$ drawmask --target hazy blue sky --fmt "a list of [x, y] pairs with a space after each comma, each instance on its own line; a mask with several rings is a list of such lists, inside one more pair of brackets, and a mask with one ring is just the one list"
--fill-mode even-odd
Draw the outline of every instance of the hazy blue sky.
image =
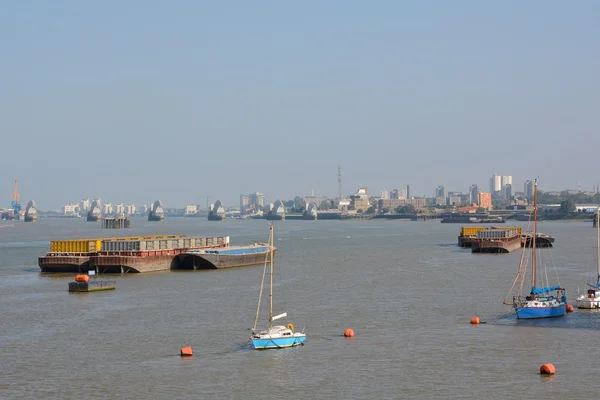
[[2, 206], [9, 206], [14, 178], [19, 178], [23, 204], [34, 198], [42, 210], [90, 196], [117, 202], [149, 203], [160, 198], [167, 207], [206, 202], [204, 195], [238, 205], [240, 192], [262, 191], [271, 201], [309, 194], [336, 195], [338, 163], [342, 165], [344, 193], [365, 185], [373, 193], [410, 184], [414, 195], [432, 195], [435, 187], [444, 183], [449, 190], [465, 190], [474, 182], [488, 189], [492, 173], [511, 175], [518, 191], [525, 180], [539, 175], [541, 190], [599, 186], [598, 161], [600, 145], [600, 1], [563, 1], [300, 1], [36, 1], [3, 2], [0, 11], [0, 196]]

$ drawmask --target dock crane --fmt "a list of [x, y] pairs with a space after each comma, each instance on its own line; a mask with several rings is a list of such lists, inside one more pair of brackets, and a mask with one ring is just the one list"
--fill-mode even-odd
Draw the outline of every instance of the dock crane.
[[11, 206], [14, 212], [14, 218], [19, 220], [20, 216], [21, 207], [20, 202], [20, 196], [18, 190], [18, 180], [15, 180], [13, 193], [12, 198]]

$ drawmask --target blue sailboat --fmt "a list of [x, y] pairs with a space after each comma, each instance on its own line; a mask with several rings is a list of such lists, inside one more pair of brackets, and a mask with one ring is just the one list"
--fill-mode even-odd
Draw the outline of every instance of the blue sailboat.
[[[259, 350], [288, 348], [302, 345], [306, 339], [306, 334], [302, 332], [295, 332], [293, 324], [289, 323], [286, 325], [273, 325], [274, 321], [287, 317], [287, 311], [274, 316], [273, 313], [273, 271], [274, 225], [270, 224], [269, 244], [270, 250], [265, 261], [256, 315], [253, 329], [252, 330], [251, 339], [254, 349]], [[256, 329], [258, 321], [263, 291], [267, 269], [267, 263], [270, 267], [269, 279], [270, 277], [269, 292], [269, 313], [268, 328], [257, 332]]]
[[[537, 179], [534, 181], [533, 228], [531, 252], [532, 256], [531, 289], [529, 295], [523, 296], [521, 293], [513, 298], [512, 304], [518, 319], [534, 319], [558, 317], [565, 315], [567, 304], [565, 289], [559, 285], [551, 286], [537, 287], [537, 255], [536, 239], [537, 231]], [[527, 247], [524, 247], [519, 270], [515, 279], [515, 284], [520, 275], [522, 281], [521, 286], [522, 288], [526, 272], [526, 268], [523, 263], [524, 257]]]

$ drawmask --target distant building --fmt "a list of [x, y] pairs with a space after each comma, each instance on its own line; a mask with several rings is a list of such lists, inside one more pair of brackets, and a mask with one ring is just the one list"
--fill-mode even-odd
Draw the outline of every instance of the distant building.
[[123, 203], [120, 203], [116, 205], [116, 213], [119, 214], [124, 214], [125, 212], [125, 207]]
[[377, 207], [380, 211], [386, 209], [390, 211], [393, 211], [399, 207], [409, 205], [415, 206], [415, 209], [423, 209], [427, 208], [427, 200], [423, 198], [411, 198], [409, 199], [380, 199], [377, 203]]
[[196, 205], [187, 205], [185, 209], [185, 215], [192, 215], [197, 214], [198, 210], [198, 206]]
[[390, 194], [389, 199], [397, 200], [400, 199], [404, 199], [404, 195], [402, 190], [394, 189], [393, 189]]
[[480, 191], [478, 186], [479, 185], [475, 184], [469, 188], [469, 198], [468, 202], [471, 204], [475, 203], [478, 204], [479, 202], [479, 195]]
[[488, 192], [483, 192], [479, 194], [479, 205], [480, 207], [488, 209], [492, 207], [492, 194]]
[[501, 186], [504, 187], [507, 185], [512, 185], [512, 176], [502, 176], [501, 182]]
[[361, 210], [365, 213], [370, 206], [368, 191], [367, 187], [363, 187], [358, 190], [356, 194], [350, 196], [350, 205], [349, 209], [359, 211], [357, 210]]
[[448, 204], [446, 205], [455, 206], [459, 205], [462, 203], [462, 199], [461, 196], [452, 195], [454, 196], [448, 196]]
[[240, 195], [240, 210], [241, 214], [253, 212], [255, 210], [263, 209], [265, 205], [265, 200], [263, 194], [259, 192], [255, 192], [248, 195]]
[[[442, 197], [445, 199], [447, 196], [448, 198], [448, 193], [444, 185], [437, 187], [435, 193], [435, 197]], [[445, 202], [444, 203], [445, 205]]]
[[500, 191], [501, 191], [502, 187], [502, 176], [498, 175], [499, 174], [495, 174], [491, 177], [490, 182], [490, 192], [493, 193]]
[[126, 206], [126, 214], [131, 215], [135, 214], [136, 212], [136, 206], [133, 204]]
[[508, 184], [503, 187], [504, 193], [504, 198], [507, 200], [511, 200], [513, 196], [513, 193], [512, 184]]
[[527, 200], [527, 201], [532, 202], [533, 200], [533, 193], [534, 185], [532, 181], [531, 180], [527, 180], [524, 184], [524, 194]]
[[388, 190], [384, 189], [382, 189], [381, 194], [381, 199], [390, 199]]
[[407, 199], [410, 198], [410, 185], [406, 185], [406, 197]]
[[75, 215], [79, 213], [79, 205], [77, 204], [68, 204], [63, 207], [63, 214], [66, 215]]

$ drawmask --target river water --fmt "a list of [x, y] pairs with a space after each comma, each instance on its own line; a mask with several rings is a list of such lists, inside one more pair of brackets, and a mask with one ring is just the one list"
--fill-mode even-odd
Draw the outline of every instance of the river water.
[[[85, 398], [132, 399], [247, 399], [288, 397], [306, 399], [403, 399], [462, 398], [485, 399], [526, 398], [596, 398], [600, 384], [596, 380], [600, 319], [600, 313], [579, 310], [555, 320], [516, 321], [511, 308], [502, 304], [518, 268], [520, 252], [507, 255], [475, 255], [455, 245], [461, 224], [399, 221], [279, 221], [275, 223], [277, 253], [274, 313], [286, 309], [297, 330], [304, 328], [308, 336], [305, 346], [286, 350], [253, 351], [249, 343], [263, 267], [257, 266], [220, 270], [167, 272], [107, 276], [118, 282], [116, 291], [70, 295], [66, 289], [74, 274], [40, 274], [36, 259], [47, 252], [50, 240], [145, 234], [230, 235], [232, 244], [248, 244], [268, 240], [268, 223], [263, 220], [210, 222], [200, 219], [173, 218], [157, 224], [134, 218], [131, 229], [110, 232], [82, 219], [43, 219], [35, 223], [0, 221], [0, 399], [81, 399]], [[556, 236], [555, 248], [539, 250], [552, 284], [558, 276], [572, 304], [594, 268], [596, 235], [589, 222], [541, 222], [540, 231]], [[540, 365], [553, 362], [558, 372], [552, 377], [539, 376]], [[194, 348], [193, 358], [179, 358], [179, 349], [186, 344]], [[469, 319], [477, 314], [485, 324], [469, 325]], [[354, 329], [355, 338], [342, 337], [347, 327]]]

